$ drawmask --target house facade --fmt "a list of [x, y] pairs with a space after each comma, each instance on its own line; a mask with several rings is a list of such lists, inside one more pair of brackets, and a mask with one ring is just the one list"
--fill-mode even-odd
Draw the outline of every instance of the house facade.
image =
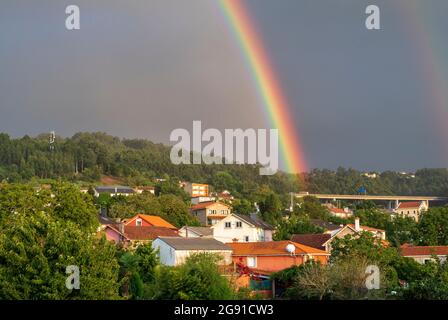
[[130, 187], [126, 186], [98, 186], [94, 188], [94, 196], [99, 198], [100, 194], [108, 194], [112, 197], [119, 196], [128, 196], [134, 194], [135, 194], [135, 190]]
[[327, 207], [329, 211], [329, 213], [333, 216], [341, 218], [345, 218], [345, 219], [349, 218], [353, 216], [353, 210], [352, 210], [347, 207], [341, 208], [339, 208], [334, 205], [330, 203], [325, 203], [327, 204], [323, 204], [323, 206]]
[[211, 201], [209, 202], [205, 202], [194, 205], [190, 208], [191, 214], [198, 219], [202, 226], [211, 226], [215, 224], [226, 217], [231, 214], [231, 210], [230, 206], [220, 202], [215, 202]]
[[247, 216], [249, 215], [231, 214], [212, 226], [213, 236], [215, 239], [224, 243], [231, 242], [261, 242], [272, 241], [272, 239], [274, 228], [260, 219], [255, 215]]
[[429, 209], [429, 206], [427, 201], [415, 201], [411, 202], [400, 202], [397, 206], [393, 211], [396, 215], [403, 217], [408, 217], [412, 218], [417, 221], [419, 220], [421, 214]]
[[337, 217], [346, 219], [352, 217], [353, 215], [353, 211], [348, 208], [340, 208], [332, 207], [334, 208], [329, 208], [329, 213], [334, 216]]
[[195, 205], [200, 203], [207, 202], [212, 202], [216, 200], [216, 198], [215, 197], [207, 196], [196, 196], [191, 198], [191, 204]]
[[402, 256], [414, 259], [417, 263], [424, 264], [430, 261], [434, 261], [436, 256], [442, 263], [446, 261], [448, 253], [448, 246], [413, 246], [405, 244], [400, 247], [400, 252]]
[[355, 224], [348, 224], [337, 229], [320, 234], [309, 234], [293, 235], [291, 240], [295, 242], [320, 249], [330, 253], [332, 249], [332, 242], [336, 239], [341, 239], [349, 235], [355, 236], [362, 232], [369, 232], [376, 238], [384, 245], [387, 245], [386, 236], [385, 230], [370, 227], [366, 226], [361, 226], [359, 218], [355, 218]]
[[186, 238], [164, 237], [160, 237], [152, 242], [152, 248], [158, 252], [160, 263], [164, 265], [175, 266], [183, 264], [190, 255], [197, 253], [207, 253], [220, 255], [221, 258], [219, 262], [220, 265], [229, 265], [232, 261], [232, 249], [228, 246], [212, 238]]
[[123, 222], [103, 224], [101, 226], [98, 230], [98, 234], [100, 237], [105, 236], [106, 240], [121, 244], [125, 247], [135, 247], [141, 244], [150, 242], [161, 236], [170, 237], [179, 237], [178, 231], [174, 228], [170, 228], [166, 226], [154, 226], [145, 221], [145, 225], [141, 224], [135, 225], [135, 219], [127, 224]]
[[209, 195], [209, 185], [207, 184], [194, 183], [188, 182], [183, 182], [185, 183], [181, 183], [182, 188], [192, 197], [208, 197]]

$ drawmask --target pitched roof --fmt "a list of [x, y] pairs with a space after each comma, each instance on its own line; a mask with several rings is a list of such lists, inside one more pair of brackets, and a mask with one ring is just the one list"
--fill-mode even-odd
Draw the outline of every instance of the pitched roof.
[[229, 206], [221, 202], [217, 201], [218, 202], [212, 201], [208, 201], [206, 202], [202, 202], [192, 206], [191, 209], [191, 210], [196, 211], [194, 210], [199, 210], [204, 209], [210, 206], [215, 204], [219, 204], [224, 206], [229, 207]]
[[[164, 227], [173, 229], [177, 229], [177, 228], [162, 218], [158, 216], [152, 215], [138, 214], [137, 216], [154, 226], [159, 227]], [[131, 219], [126, 223], [128, 223], [135, 218], [135, 217]]]
[[315, 225], [324, 229], [327, 230], [331, 231], [339, 229], [343, 226], [335, 224], [325, 221], [318, 219], [310, 219], [310, 222]]
[[118, 223], [117, 225], [105, 225], [105, 226], [104, 230], [103, 230], [98, 233], [99, 237], [101, 237], [104, 233], [106, 229], [110, 229], [127, 239], [129, 239], [126, 234], [123, 234], [119, 229]]
[[339, 213], [346, 214], [351, 212], [347, 212], [343, 209], [341, 208], [332, 207], [334, 208], [329, 208], [329, 211], [335, 213]]
[[415, 202], [400, 202], [397, 208], [397, 209], [412, 208], [419, 208], [421, 204], [422, 203], [417, 201]]
[[308, 254], [318, 254], [329, 255], [325, 251], [315, 248], [311, 247], [291, 241], [271, 241], [269, 242], [239, 242], [227, 243], [233, 250], [233, 255], [238, 256], [266, 255], [291, 255], [286, 249], [287, 244], [293, 244], [296, 249], [295, 254], [301, 255]]
[[170, 246], [177, 250], [210, 250], [212, 251], [217, 250], [221, 251], [226, 250], [231, 251], [229, 250], [233, 250], [228, 246], [217, 240], [213, 238], [186, 238], [164, 237], [159, 237], [157, 238], [166, 243]]
[[448, 255], [448, 246], [401, 246], [400, 250], [402, 255], [405, 256], [410, 256], [429, 255]]
[[160, 236], [164, 236], [177, 237], [178, 233], [172, 229], [164, 227], [146, 226], [124, 226], [124, 232], [127, 238], [131, 240], [153, 240]]
[[260, 219], [259, 217], [254, 214], [250, 215], [234, 214], [233, 215], [239, 218], [247, 223], [252, 225], [258, 228], [265, 230], [274, 230], [274, 228], [269, 224]]
[[319, 249], [323, 249], [324, 247], [324, 243], [330, 239], [332, 235], [328, 234], [295, 234], [291, 236], [291, 241], [311, 247]]
[[[363, 231], [370, 231], [381, 232], [385, 232], [385, 230], [381, 229], [374, 228], [366, 226], [360, 226], [362, 232]], [[347, 224], [347, 226], [348, 226], [354, 230], [356, 231], [355, 229], [355, 225], [353, 224]]]
[[213, 234], [213, 229], [212, 229], [209, 227], [199, 227], [185, 226], [181, 228], [184, 229], [185, 229], [193, 232], [201, 236], [212, 236]]

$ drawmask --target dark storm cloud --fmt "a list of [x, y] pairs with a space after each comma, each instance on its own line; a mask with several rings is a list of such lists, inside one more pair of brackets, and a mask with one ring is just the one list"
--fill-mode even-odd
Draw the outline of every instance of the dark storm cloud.
[[146, 137], [156, 141], [168, 142], [169, 134], [174, 128], [185, 127], [190, 129], [193, 120], [202, 120], [205, 126], [221, 128], [239, 126], [256, 128], [264, 126], [261, 110], [243, 59], [216, 6], [207, 0], [183, 1], [76, 1], [81, 11], [81, 31], [69, 31], [65, 29], [65, 7], [70, 3], [65, 1], [15, 1], [2, 2], [0, 13], [0, 61], [1, 65], [0, 84], [1, 129], [15, 135], [34, 134], [54, 128], [60, 134], [69, 135], [82, 130], [95, 131], [99, 130], [126, 137]]
[[[0, 130], [16, 136], [54, 130], [65, 136], [80, 131], [103, 131], [123, 137], [146, 137], [158, 142], [167, 142], [172, 128], [190, 128], [193, 120], [202, 120], [207, 127], [226, 128], [259, 128], [267, 126], [254, 87], [243, 58], [216, 5], [210, 0], [92, 1], [33, 1], [7, 0], [0, 3]], [[338, 1], [248, 0], [247, 4], [258, 26], [287, 96], [294, 110], [294, 119], [300, 129], [306, 156], [311, 167], [351, 166], [361, 169], [411, 169], [427, 166], [432, 167], [447, 166], [440, 150], [444, 142], [432, 124], [424, 75], [419, 68], [420, 58], [415, 52], [415, 43], [406, 31], [407, 21], [400, 9], [408, 0], [374, 1], [342, 0]], [[445, 35], [448, 23], [441, 12], [446, 12], [447, 4], [443, 1], [426, 1], [431, 9], [426, 13], [433, 21], [437, 33]], [[366, 4], [377, 4], [381, 9], [382, 31], [367, 31], [364, 26]], [[81, 9], [81, 30], [70, 32], [65, 29], [65, 6], [76, 3]], [[446, 50], [446, 41], [440, 46]]]

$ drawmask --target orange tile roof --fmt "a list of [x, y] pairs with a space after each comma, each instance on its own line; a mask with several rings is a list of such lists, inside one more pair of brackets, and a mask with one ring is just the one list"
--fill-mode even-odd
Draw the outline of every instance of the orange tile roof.
[[290, 241], [271, 241], [269, 242], [239, 242], [225, 243], [233, 249], [233, 255], [237, 256], [266, 255], [291, 255], [286, 249], [287, 244], [293, 244], [296, 248], [295, 254], [303, 255], [306, 254], [315, 254], [330, 255], [322, 250], [314, 248], [294, 242]]
[[178, 237], [178, 233], [172, 229], [166, 227], [144, 226], [125, 226], [124, 232], [128, 239], [133, 240], [153, 240], [160, 236]]
[[400, 202], [397, 208], [397, 209], [410, 208], [419, 208], [421, 204], [421, 202]]
[[177, 229], [177, 228], [162, 218], [158, 216], [141, 214], [138, 214], [138, 215], [128, 220], [126, 223], [127, 224], [131, 221], [138, 217], [144, 220], [150, 224], [157, 227], [164, 227], [172, 229]]
[[195, 205], [191, 207], [191, 210], [196, 211], [194, 210], [199, 210], [204, 209], [214, 204], [219, 204], [228, 207], [230, 207], [221, 202], [217, 201], [218, 202], [212, 201], [206, 201], [208, 202], [203, 202]]
[[448, 255], [448, 246], [412, 246], [406, 245], [408, 246], [401, 246], [400, 250], [402, 255], [405, 256], [409, 256], [430, 255]]
[[346, 212], [344, 209], [338, 208], [330, 208], [329, 211], [335, 213], [339, 213], [346, 214], [350, 212]]

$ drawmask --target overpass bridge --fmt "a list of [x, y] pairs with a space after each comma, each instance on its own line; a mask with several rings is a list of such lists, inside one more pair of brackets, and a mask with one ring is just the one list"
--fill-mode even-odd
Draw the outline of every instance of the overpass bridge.
[[428, 206], [430, 201], [439, 201], [448, 202], [448, 197], [436, 196], [410, 196], [388, 195], [354, 195], [332, 194], [311, 194], [307, 192], [303, 192], [301, 193], [296, 193], [294, 197], [301, 198], [308, 196], [311, 196], [320, 199], [335, 201], [342, 200], [363, 200], [391, 202], [394, 201], [396, 206], [398, 205], [398, 202], [407, 201], [425, 201]]

